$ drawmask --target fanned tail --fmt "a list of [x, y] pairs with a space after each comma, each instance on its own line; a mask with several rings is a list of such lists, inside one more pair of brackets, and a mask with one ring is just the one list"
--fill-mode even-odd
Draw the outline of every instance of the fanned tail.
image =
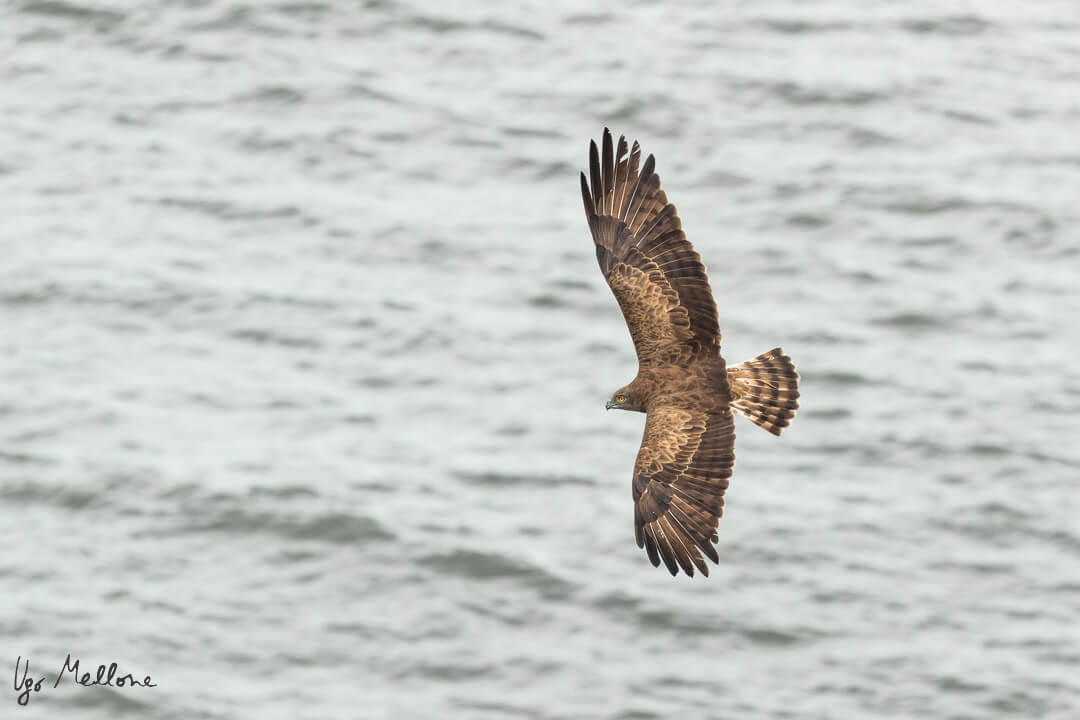
[[797, 410], [799, 397], [798, 382], [799, 376], [790, 357], [786, 356], [780, 347], [727, 369], [729, 383], [731, 391], [731, 407], [771, 433], [779, 436], [790, 423]]

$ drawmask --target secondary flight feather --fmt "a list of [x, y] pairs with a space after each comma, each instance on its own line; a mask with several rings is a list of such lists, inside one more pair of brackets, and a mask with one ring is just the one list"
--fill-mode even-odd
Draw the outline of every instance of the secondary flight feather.
[[639, 167], [640, 147], [620, 136], [617, 145], [606, 127], [601, 144], [589, 143], [589, 178], [581, 172], [581, 191], [599, 265], [625, 317], [640, 365], [635, 380], [613, 393], [606, 407], [647, 413], [644, 434], [633, 472], [634, 526], [637, 545], [644, 548], [654, 567], [663, 563], [673, 576], [681, 569], [692, 577], [696, 568], [708, 576], [706, 557], [718, 564], [716, 532], [734, 462], [734, 411], [777, 436], [789, 425], [798, 407], [798, 375], [790, 358], [779, 348], [729, 368], [721, 355], [717, 308], [701, 258], [686, 238], [674, 205], [667, 201], [651, 153]]

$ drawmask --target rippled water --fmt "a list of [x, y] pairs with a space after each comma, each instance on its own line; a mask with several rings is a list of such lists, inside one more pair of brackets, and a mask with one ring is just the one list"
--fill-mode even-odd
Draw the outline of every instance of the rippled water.
[[[0, 663], [30, 656], [33, 673], [55, 674], [67, 654], [154, 677], [156, 689], [46, 688], [22, 708], [8, 689], [3, 717], [288, 718], [1074, 718], [1080, 716], [1080, 365], [1080, 148], [1080, 8], [1070, 2], [889, 2], [627, 3], [585, 13], [577, 3], [261, 3], [20, 0], [0, 8], [0, 243], [0, 527], [3, 533]], [[781, 344], [802, 371], [803, 410], [781, 440], [738, 420], [737, 465], [719, 533], [722, 562], [709, 579], [670, 578], [633, 545], [630, 473], [644, 418], [602, 409], [610, 392], [632, 378], [636, 361], [618, 310], [596, 267], [576, 185], [588, 142], [606, 125], [643, 142], [710, 271], [728, 358], [736, 362]]]

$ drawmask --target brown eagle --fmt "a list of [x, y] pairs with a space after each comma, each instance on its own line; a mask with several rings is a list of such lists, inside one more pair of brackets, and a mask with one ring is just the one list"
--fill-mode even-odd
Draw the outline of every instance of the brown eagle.
[[776, 436], [788, 426], [798, 407], [798, 375], [790, 358], [779, 348], [729, 368], [721, 355], [717, 309], [702, 261], [684, 234], [674, 205], [667, 201], [651, 153], [639, 169], [640, 148], [636, 141], [629, 150], [623, 136], [614, 148], [611, 133], [605, 127], [601, 151], [590, 141], [589, 180], [581, 173], [582, 197], [599, 264], [627, 322], [640, 366], [634, 381], [613, 393], [606, 407], [647, 413], [643, 439], [634, 468], [632, 490], [635, 507], [635, 538], [655, 567], [662, 561], [673, 576], [681, 569], [692, 577], [695, 565], [706, 577], [709, 571], [701, 553], [718, 563], [716, 531], [734, 462], [734, 409]]

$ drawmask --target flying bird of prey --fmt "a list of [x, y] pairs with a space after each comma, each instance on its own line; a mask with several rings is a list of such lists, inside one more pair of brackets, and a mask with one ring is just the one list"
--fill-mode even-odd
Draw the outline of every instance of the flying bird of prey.
[[673, 576], [681, 569], [692, 577], [695, 566], [707, 577], [709, 569], [701, 554], [718, 563], [716, 531], [734, 462], [734, 410], [776, 436], [789, 424], [798, 407], [798, 375], [790, 358], [779, 348], [729, 368], [721, 355], [717, 309], [702, 261], [684, 234], [674, 205], [667, 201], [651, 153], [639, 169], [640, 148], [636, 141], [629, 150], [623, 136], [614, 147], [611, 133], [605, 127], [601, 152], [592, 140], [589, 153], [589, 179], [581, 173], [581, 191], [599, 265], [623, 313], [636, 350], [639, 366], [635, 380], [614, 392], [605, 407], [643, 412], [647, 414], [642, 442], [634, 468], [632, 485], [636, 545], [644, 547], [654, 567], [662, 561]]

